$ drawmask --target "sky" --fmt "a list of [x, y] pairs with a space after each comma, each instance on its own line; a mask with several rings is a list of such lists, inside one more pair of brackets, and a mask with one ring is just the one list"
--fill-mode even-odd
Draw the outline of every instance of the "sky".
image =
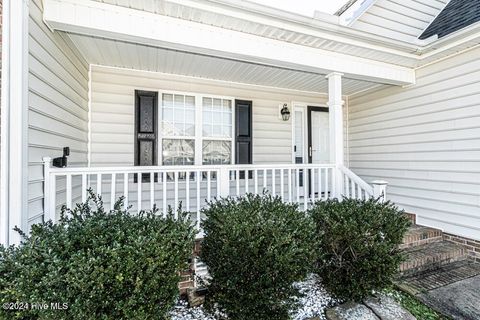
[[276, 8], [304, 15], [309, 17], [313, 17], [314, 10], [317, 10], [331, 14], [335, 13], [342, 5], [349, 0], [249, 0], [255, 2]]

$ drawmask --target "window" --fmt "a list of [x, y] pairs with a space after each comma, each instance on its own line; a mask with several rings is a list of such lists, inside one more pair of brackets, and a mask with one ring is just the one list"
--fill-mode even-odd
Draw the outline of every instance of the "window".
[[195, 97], [193, 96], [174, 94], [162, 94], [162, 122], [162, 161], [163, 165], [193, 165], [195, 157]]
[[162, 160], [162, 165], [171, 165], [232, 164], [233, 129], [233, 99], [209, 96], [169, 93], [162, 93], [161, 102], [160, 120]]
[[232, 134], [232, 100], [204, 97], [202, 100], [203, 119], [202, 134], [202, 164], [231, 164]]

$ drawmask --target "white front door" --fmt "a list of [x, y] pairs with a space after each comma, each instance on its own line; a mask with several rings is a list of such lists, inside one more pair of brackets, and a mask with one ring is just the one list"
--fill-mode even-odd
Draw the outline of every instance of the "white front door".
[[328, 108], [322, 107], [308, 107], [308, 163], [329, 163], [330, 159], [329, 132], [329, 117]]
[[[329, 163], [330, 159], [329, 125], [329, 117], [328, 108], [324, 107], [316, 107], [308, 106], [307, 111], [308, 137], [308, 162], [316, 164]], [[305, 178], [307, 180], [305, 184], [308, 188], [308, 193], [310, 197], [315, 196], [315, 197], [324, 196], [327, 189], [328, 179], [332, 178], [326, 176], [326, 172], [320, 173], [319, 170], [308, 170], [308, 173]], [[318, 195], [319, 187], [313, 188], [312, 182], [316, 185], [320, 182], [322, 186], [322, 194]], [[315, 195], [311, 194], [314, 189]]]

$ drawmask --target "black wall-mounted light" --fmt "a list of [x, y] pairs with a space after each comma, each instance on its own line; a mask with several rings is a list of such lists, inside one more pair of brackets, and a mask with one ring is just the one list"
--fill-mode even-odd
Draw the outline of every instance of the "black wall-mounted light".
[[69, 147], [64, 147], [63, 150], [63, 155], [62, 157], [58, 157], [53, 159], [53, 166], [56, 167], [62, 168], [67, 167], [67, 158], [70, 154], [70, 150]]
[[288, 121], [290, 117], [290, 110], [288, 108], [286, 103], [285, 103], [280, 111], [280, 113], [282, 117], [283, 121]]

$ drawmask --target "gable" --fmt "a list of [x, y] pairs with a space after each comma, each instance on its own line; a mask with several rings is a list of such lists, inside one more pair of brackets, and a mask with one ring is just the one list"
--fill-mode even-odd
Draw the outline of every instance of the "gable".
[[446, 5], [449, 0], [375, 0], [351, 25], [353, 28], [381, 35], [408, 42], [414, 42], [442, 10]]

